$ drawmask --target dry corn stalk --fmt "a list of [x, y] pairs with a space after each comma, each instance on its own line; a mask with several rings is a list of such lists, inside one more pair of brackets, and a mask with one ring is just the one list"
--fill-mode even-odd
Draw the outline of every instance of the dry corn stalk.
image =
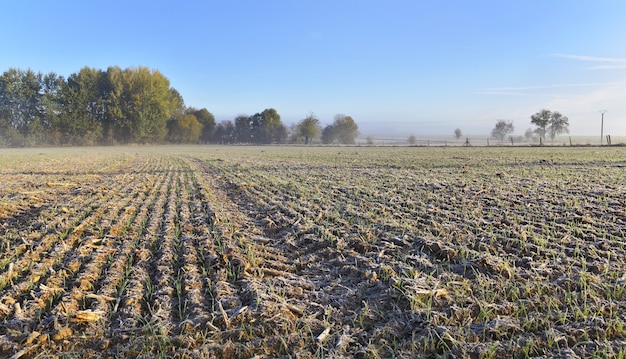
[[105, 313], [104, 311], [96, 310], [97, 311], [89, 310], [83, 310], [75, 313], [73, 317], [69, 321], [80, 323], [90, 322], [94, 322], [100, 320], [103, 316]]

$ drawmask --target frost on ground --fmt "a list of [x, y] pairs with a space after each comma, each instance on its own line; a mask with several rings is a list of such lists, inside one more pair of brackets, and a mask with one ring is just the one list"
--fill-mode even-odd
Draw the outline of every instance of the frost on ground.
[[460, 357], [613, 356], [626, 349], [626, 269], [625, 260], [626, 150], [619, 148], [307, 148], [198, 146], [39, 150], [39, 154], [11, 152], [0, 156], [0, 357], [31, 358], [46, 356], [83, 357], [271, 358], [280, 357]]

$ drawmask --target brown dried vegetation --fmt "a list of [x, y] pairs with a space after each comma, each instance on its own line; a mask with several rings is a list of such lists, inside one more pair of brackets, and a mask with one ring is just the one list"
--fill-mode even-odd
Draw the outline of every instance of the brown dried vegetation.
[[0, 357], [176, 357], [180, 358], [465, 357], [469, 358], [558, 356], [565, 357], [615, 356], [626, 347], [626, 270], [625, 249], [626, 197], [625, 150], [618, 148], [443, 149], [162, 147], [148, 148], [49, 150], [0, 153]]

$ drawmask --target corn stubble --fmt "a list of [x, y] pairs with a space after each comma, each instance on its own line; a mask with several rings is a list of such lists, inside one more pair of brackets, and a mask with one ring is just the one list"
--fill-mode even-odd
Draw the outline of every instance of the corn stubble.
[[626, 217], [626, 176], [621, 148], [438, 149], [434, 148], [311, 148], [148, 147], [115, 149], [43, 150], [37, 155], [17, 154], [0, 156], [0, 198], [0, 357], [177, 357], [181, 358], [360, 357], [474, 357], [617, 356], [625, 349], [626, 266], [624, 242]]

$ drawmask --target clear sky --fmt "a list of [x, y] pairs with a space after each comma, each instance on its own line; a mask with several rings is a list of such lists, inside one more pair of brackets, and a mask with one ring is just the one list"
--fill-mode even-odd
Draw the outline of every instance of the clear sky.
[[105, 70], [110, 66], [130, 67], [143, 66], [161, 71], [184, 98], [186, 105], [210, 110], [219, 121], [241, 114], [251, 115], [267, 108], [276, 108], [287, 126], [313, 113], [326, 125], [339, 112], [353, 117], [364, 134], [451, 135], [458, 126], [466, 135], [487, 135], [499, 119], [513, 121], [518, 135], [531, 126], [529, 116], [545, 107], [568, 116], [572, 135], [600, 134], [600, 110], [605, 110], [605, 134], [626, 135], [626, 0], [490, 0], [385, 1], [319, 0], [137, 1], [7, 0], [0, 7], [0, 72], [14, 67], [68, 76], [86, 66]]

